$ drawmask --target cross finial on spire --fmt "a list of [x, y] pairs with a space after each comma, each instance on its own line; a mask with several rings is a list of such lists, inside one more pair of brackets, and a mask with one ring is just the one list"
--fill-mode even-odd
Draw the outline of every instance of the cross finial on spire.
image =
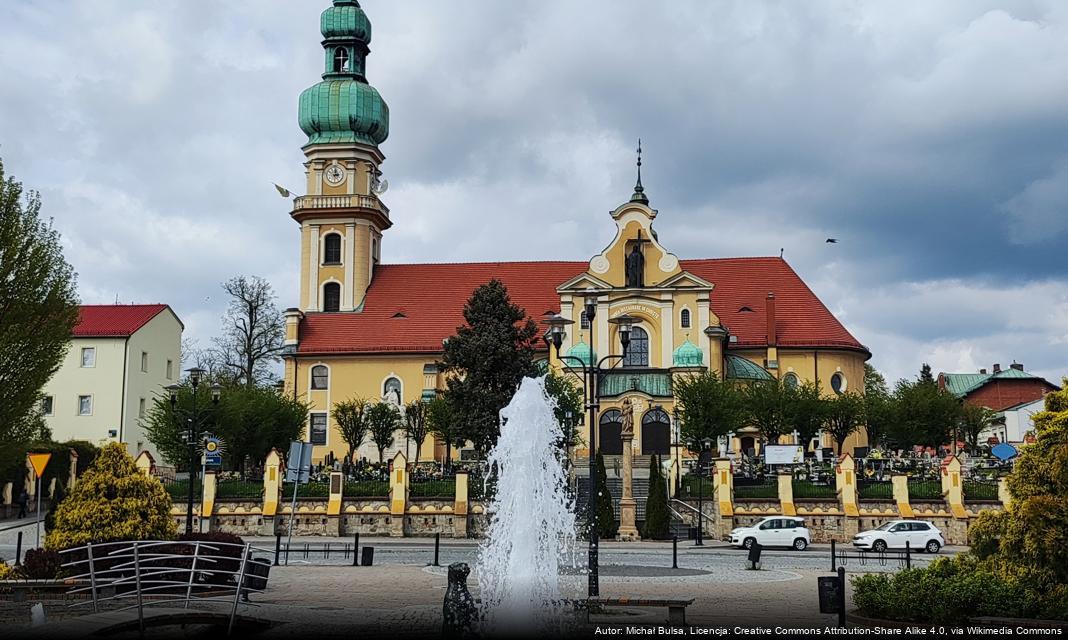
[[637, 180], [634, 193], [631, 198], [631, 202], [638, 202], [644, 204], [648, 204], [648, 198], [644, 193], [644, 189], [641, 180], [642, 152], [641, 138], [638, 139], [637, 160]]

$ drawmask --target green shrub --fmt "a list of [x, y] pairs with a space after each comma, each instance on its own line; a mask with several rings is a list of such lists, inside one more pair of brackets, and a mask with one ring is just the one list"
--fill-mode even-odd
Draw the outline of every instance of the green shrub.
[[972, 553], [979, 558], [984, 559], [996, 554], [999, 549], [1000, 540], [1004, 533], [1006, 522], [1005, 512], [994, 510], [984, 510], [970, 526], [968, 535]]
[[58, 552], [45, 549], [33, 549], [27, 551], [22, 566], [17, 569], [19, 576], [25, 579], [42, 580], [48, 580], [58, 578], [62, 567], [62, 560]]
[[158, 479], [146, 476], [139, 472], [123, 444], [114, 443], [105, 447], [97, 458], [56, 510], [54, 528], [48, 532], [45, 546], [50, 549], [69, 549], [87, 544], [113, 541], [156, 540], [172, 540], [176, 532], [170, 513], [172, 500]]
[[668, 509], [666, 480], [661, 473], [659, 456], [653, 455], [650, 460], [650, 472], [648, 492], [645, 511], [645, 519], [642, 534], [645, 539], [664, 539], [668, 537], [670, 525], [670, 517]]
[[6, 563], [0, 562], [0, 581], [5, 580], [13, 580], [18, 578], [18, 576], [15, 568], [8, 565]]

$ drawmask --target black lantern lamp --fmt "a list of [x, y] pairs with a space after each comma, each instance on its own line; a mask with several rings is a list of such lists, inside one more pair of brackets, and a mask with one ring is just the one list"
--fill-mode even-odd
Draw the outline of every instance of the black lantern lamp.
[[548, 340], [556, 348], [558, 355], [566, 335], [566, 327], [575, 323], [559, 314], [555, 314], [545, 321], [550, 326], [547, 334]]
[[617, 326], [618, 333], [624, 356], [625, 356], [630, 342], [631, 329], [638, 319], [625, 313], [608, 320], [608, 322]]

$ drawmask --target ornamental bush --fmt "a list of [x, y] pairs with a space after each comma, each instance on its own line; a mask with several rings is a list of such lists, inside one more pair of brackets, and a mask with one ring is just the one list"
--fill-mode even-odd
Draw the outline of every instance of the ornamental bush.
[[871, 575], [854, 578], [854, 602], [862, 613], [871, 617], [905, 621], [958, 623], [977, 616], [1015, 617], [1068, 620], [1068, 379], [1063, 380], [1066, 388], [1046, 395], [1045, 411], [1034, 415], [1037, 442], [1024, 447], [1007, 484], [1013, 501], [1004, 512], [984, 512], [970, 527], [971, 552], [954, 558], [937, 560], [927, 568], [900, 572], [896, 576]]
[[27, 551], [22, 566], [15, 570], [20, 578], [38, 580], [50, 580], [59, 577], [62, 566], [62, 558], [57, 551], [46, 549], [32, 549]]
[[0, 581], [9, 580], [13, 580], [18, 578], [15, 568], [10, 566], [4, 562], [0, 562]]
[[645, 518], [642, 535], [645, 539], [664, 539], [668, 537], [670, 525], [670, 518], [668, 509], [666, 480], [661, 473], [659, 458], [656, 454], [650, 458], [650, 473], [648, 491], [648, 496], [646, 501]]
[[60, 550], [81, 546], [90, 543], [144, 540], [170, 540], [176, 536], [176, 527], [171, 515], [172, 500], [158, 479], [142, 475], [122, 444], [114, 443], [105, 447], [97, 458], [56, 510], [54, 529], [47, 533], [46, 548]]

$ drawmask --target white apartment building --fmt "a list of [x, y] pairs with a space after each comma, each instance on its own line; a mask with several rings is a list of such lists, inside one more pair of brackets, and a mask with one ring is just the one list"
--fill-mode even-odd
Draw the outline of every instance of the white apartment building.
[[164, 393], [163, 388], [178, 381], [181, 374], [180, 348], [183, 324], [167, 304], [149, 305], [87, 305], [80, 307], [80, 319], [74, 330], [71, 345], [60, 368], [43, 390], [42, 412], [55, 441], [84, 440], [103, 445], [115, 441], [124, 443], [132, 456], [146, 449], [155, 457], [160, 458], [145, 437], [139, 422], [149, 411], [155, 398]]

